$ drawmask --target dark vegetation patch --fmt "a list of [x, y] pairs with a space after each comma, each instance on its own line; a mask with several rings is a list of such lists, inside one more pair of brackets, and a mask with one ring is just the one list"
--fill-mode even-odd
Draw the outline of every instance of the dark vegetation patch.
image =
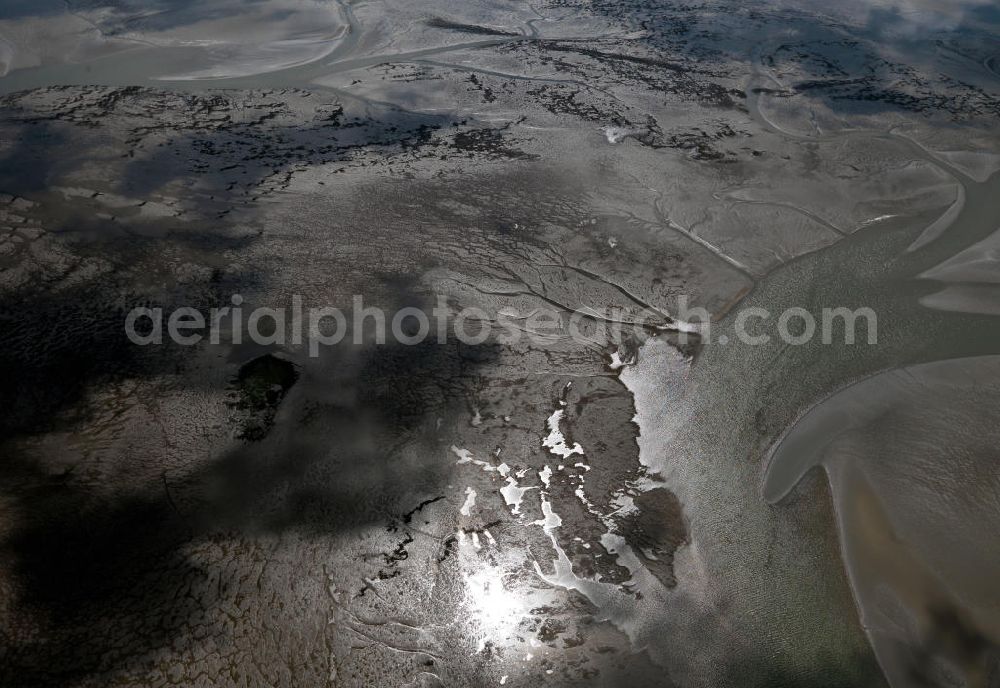
[[266, 354], [250, 361], [240, 368], [235, 382], [237, 398], [233, 405], [239, 411], [241, 426], [240, 437], [252, 441], [259, 440], [266, 436], [273, 424], [275, 415], [282, 400], [298, 378], [298, 373], [293, 363], [270, 354]]
[[426, 21], [426, 25], [430, 27], [478, 35], [502, 36], [517, 37], [522, 35], [516, 32], [492, 28], [479, 25], [467, 24], [455, 22], [438, 17], [434, 17]]

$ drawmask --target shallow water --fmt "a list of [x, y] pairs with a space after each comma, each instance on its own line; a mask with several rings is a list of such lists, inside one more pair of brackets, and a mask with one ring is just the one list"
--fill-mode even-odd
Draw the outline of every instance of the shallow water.
[[1000, 396], [1000, 357], [969, 357], [908, 366], [866, 378], [822, 402], [800, 419], [772, 452], [763, 488], [764, 499], [779, 502], [811, 467], [822, 465], [828, 474], [837, 511], [844, 555], [864, 624], [891, 683], [905, 685], [914, 666], [924, 667], [930, 681], [944, 681], [947, 675], [957, 676], [967, 685], [987, 685], [988, 672], [981, 653], [1000, 640], [995, 611], [1000, 603], [993, 580], [1000, 561], [994, 548], [982, 546], [997, 532], [998, 480], [993, 452], [995, 427], [991, 420]]
[[[300, 347], [231, 346], [190, 353], [118, 396], [96, 378], [85, 393], [116, 409], [29, 436], [27, 453], [93, 505], [167, 513], [168, 553], [207, 578], [204, 607], [221, 615], [211, 638], [272, 653], [257, 682], [292, 686], [294, 671], [317, 671], [343, 685], [556, 684], [723, 686], [914, 684], [914, 671], [933, 685], [988, 685], [989, 657], [997, 644], [994, 533], [998, 524], [995, 418], [998, 400], [1000, 156], [994, 16], [989, 3], [851, 2], [821, 13], [804, 3], [537, 5], [183, 1], [153, 3], [7, 4], [0, 12], [0, 94], [41, 89], [5, 99], [5, 196], [14, 252], [41, 236], [3, 276], [19, 299], [83, 279], [83, 293], [57, 292], [54, 303], [71, 305], [101, 291], [85, 281], [93, 273], [140, 293], [216, 294], [222, 284], [267, 304], [304, 291], [320, 304], [355, 290], [407, 305], [434, 291], [490, 312], [645, 310], [658, 324], [625, 341], [573, 341], [559, 332], [521, 349], [335, 350], [313, 359]], [[785, 344], [750, 345], [734, 335], [741, 308], [873, 308], [879, 341]], [[301, 373], [267, 409], [232, 400], [231, 368], [270, 352]], [[105, 661], [100, 632], [80, 652], [100, 659], [82, 679], [112, 683], [154, 655], [170, 666], [194, 666], [167, 632]], [[12, 655], [42, 676], [80, 630], [25, 615], [54, 638], [51, 647], [20, 638]], [[6, 506], [48, 538], [50, 518], [28, 491], [0, 492]], [[137, 624], [154, 623], [185, 581], [167, 575], [140, 604]], [[710, 331], [669, 317], [685, 293], [715, 314]], [[162, 561], [141, 548], [135, 557], [93, 557], [110, 571], [146, 565], [159, 577]], [[16, 340], [13, 370], [31, 367], [39, 352]], [[177, 638], [202, 623], [197, 611], [177, 615]], [[149, 87], [132, 92], [45, 87], [75, 84]], [[109, 638], [125, 627], [111, 611], [101, 618]], [[263, 617], [276, 618], [277, 639], [264, 638]], [[753, 324], [751, 334], [774, 334], [774, 320]], [[677, 343], [687, 330], [704, 334], [700, 345]], [[267, 583], [256, 567], [286, 566]], [[130, 251], [151, 253], [134, 269]], [[19, 577], [0, 566], [0, 585]], [[230, 578], [246, 584], [226, 599]]]
[[[997, 463], [971, 427], [992, 424], [1000, 382], [994, 359], [975, 357], [1000, 352], [1000, 327], [988, 285], [968, 296], [931, 280], [991, 283], [1000, 275], [1000, 263], [990, 250], [999, 222], [1000, 175], [975, 175], [894, 131], [855, 127], [796, 132], [775, 113], [764, 114], [770, 99], [756, 90], [763, 82], [751, 79], [747, 90], [751, 113], [766, 127], [788, 140], [832, 145], [857, 139], [883, 143], [948, 174], [960, 191], [950, 208], [919, 223], [894, 223], [863, 229], [832, 247], [797, 258], [762, 279], [729, 316], [712, 327], [711, 341], [689, 369], [666, 344], [655, 340], [644, 347], [635, 372], [623, 376], [636, 398], [643, 461], [660, 472], [685, 503], [699, 550], [686, 575], [712, 579], [764, 556], [779, 578], [809, 577], [814, 564], [803, 536], [780, 521], [781, 509], [795, 509], [805, 497], [787, 498], [811, 467], [823, 464], [829, 474], [845, 563], [865, 630], [892, 685], [910, 685], [915, 673], [933, 684], [986, 685], [989, 663], [983, 649], [999, 642], [991, 620], [998, 599], [983, 582], [998, 570], [993, 554], [969, 543], [988, 541], [996, 519]], [[878, 315], [878, 344], [865, 345], [863, 327], [857, 343], [787, 345], [778, 342], [772, 325], [749, 332], [773, 335], [771, 344], [747, 347], [732, 331], [740, 307], [763, 307], [774, 313], [795, 305], [817, 315], [823, 307], [872, 307]], [[816, 404], [765, 456], [751, 427], [782, 428]], [[832, 607], [838, 592], [826, 587], [795, 602], [802, 609]], [[912, 420], [902, 414], [920, 413], [920, 435], [891, 443]], [[754, 581], [765, 597], [782, 595], [784, 584]], [[777, 40], [752, 52], [758, 66], [783, 41]], [[925, 370], [940, 370], [942, 389], [924, 382]], [[860, 503], [889, 516], [857, 517]], [[867, 379], [823, 401], [831, 391], [861, 378]], [[899, 518], [910, 518], [908, 536], [895, 529]], [[758, 631], [782, 635], [797, 627], [786, 619], [787, 628]], [[704, 592], [703, 603], [711, 604], [723, 591]], [[778, 543], [784, 554], [760, 547], [769, 540]], [[959, 571], [979, 571], [984, 577], [973, 580]], [[889, 554], [886, 541], [907, 554]], [[912, 362], [945, 360], [910, 369]]]
[[[177, 0], [172, 2], [144, 3], [69, 4], [70, 13], [62, 12], [65, 3], [53, 3], [46, 13], [43, 5], [24, 12], [33, 19], [29, 22], [22, 17], [0, 17], [0, 36], [6, 35], [5, 71], [9, 77], [7, 91], [53, 84], [140, 84], [164, 80], [172, 81], [222, 79], [253, 76], [289, 69], [332, 56], [338, 48], [353, 40], [350, 7], [307, 0], [274, 0], [248, 5], [238, 2], [193, 3]], [[32, 34], [44, 36], [49, 45], [38, 46]]]

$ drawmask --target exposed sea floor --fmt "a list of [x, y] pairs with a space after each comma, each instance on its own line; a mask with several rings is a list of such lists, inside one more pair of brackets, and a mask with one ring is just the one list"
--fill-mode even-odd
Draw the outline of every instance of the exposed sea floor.
[[[7, 0], [0, 5], [0, 443], [0, 686], [364, 686], [995, 687], [1000, 685], [1000, 14], [992, 1], [768, 2], [424, 2]], [[472, 313], [479, 323], [513, 322], [519, 337], [381, 344], [370, 337], [312, 350], [305, 339], [253, 343], [224, 331], [217, 342], [136, 346], [124, 332], [132, 308], [305, 307], [352, 309], [359, 295], [369, 307]], [[845, 324], [793, 343], [777, 335], [778, 313], [871, 309], [850, 342]], [[531, 319], [541, 311], [580, 316], [581, 327]]]

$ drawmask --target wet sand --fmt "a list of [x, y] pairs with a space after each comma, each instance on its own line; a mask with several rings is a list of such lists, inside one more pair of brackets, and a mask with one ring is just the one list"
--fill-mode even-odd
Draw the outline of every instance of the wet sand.
[[[246, 6], [223, 2], [12, 4], [0, 12], [0, 316], [12, 327], [0, 363], [5, 378], [0, 501], [0, 680], [23, 685], [271, 685], [990, 686], [998, 679], [993, 580], [997, 466], [992, 454], [1000, 328], [995, 319], [1000, 149], [995, 17], [987, 4], [850, 3], [824, 12], [796, 3], [477, 5], [271, 1]], [[251, 306], [350, 305], [353, 294], [384, 308], [478, 307], [489, 319], [545, 308], [592, 315], [581, 338], [564, 329], [514, 343], [333, 346], [312, 357], [304, 343], [134, 347], [121, 332], [125, 313], [135, 305], [215, 307], [237, 293]], [[747, 308], [872, 308], [878, 316], [878, 340], [748, 344], [733, 329]], [[714, 317], [711, 332], [682, 343], [683, 306], [703, 307]], [[600, 327], [608, 309], [653, 323], [610, 339]], [[752, 334], [774, 334], [774, 322], [753, 321]]]

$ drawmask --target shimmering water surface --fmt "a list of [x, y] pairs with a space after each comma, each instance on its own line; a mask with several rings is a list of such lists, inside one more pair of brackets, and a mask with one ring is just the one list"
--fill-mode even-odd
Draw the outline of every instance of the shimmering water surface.
[[[431, 3], [270, 0], [14, 2], [0, 6], [0, 310], [4, 324], [0, 515], [0, 683], [15, 685], [480, 686], [1000, 686], [998, 395], [1000, 391], [1000, 15], [992, 2], [671, 2]], [[355, 295], [380, 308], [475, 308], [486, 323], [516, 316], [518, 341], [337, 344], [313, 354], [303, 341], [136, 347], [122, 331], [130, 307], [229, 306], [238, 292], [248, 307], [350, 306]], [[777, 336], [777, 315], [790, 309], [870, 308], [878, 323], [793, 345]], [[582, 331], [540, 326], [528, 316], [541, 309], [587, 314]], [[628, 327], [613, 337], [604, 326], [611, 308]]]

